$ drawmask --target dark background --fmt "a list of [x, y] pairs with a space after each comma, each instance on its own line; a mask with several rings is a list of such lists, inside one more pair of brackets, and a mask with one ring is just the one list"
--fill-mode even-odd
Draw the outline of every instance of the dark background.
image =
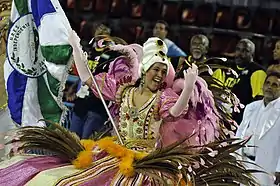
[[156, 20], [161, 19], [167, 21], [170, 25], [170, 31], [167, 37], [175, 42], [181, 48], [188, 53], [190, 38], [195, 34], [201, 33], [207, 35], [210, 41], [210, 45], [209, 56], [225, 56], [231, 58], [233, 55], [237, 41], [242, 38], [249, 38], [256, 44], [256, 52], [255, 61], [265, 66], [274, 63], [272, 59], [272, 51], [274, 47], [274, 43], [280, 38], [280, 0], [197, 0], [189, 0], [185, 1], [171, 0], [74, 0], [71, 1], [61, 0], [61, 3], [72, 26], [79, 34], [82, 39], [87, 42], [91, 39], [94, 28], [98, 22], [103, 21], [107, 23], [112, 29], [112, 35], [120, 37], [130, 43], [138, 43], [142, 44], [148, 37], [152, 35], [152, 29]]

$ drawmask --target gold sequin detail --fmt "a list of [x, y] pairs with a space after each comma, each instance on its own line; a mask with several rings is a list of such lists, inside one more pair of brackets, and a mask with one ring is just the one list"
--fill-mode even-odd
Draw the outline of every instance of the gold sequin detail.
[[136, 131], [137, 134], [142, 134], [143, 133], [143, 129], [141, 128], [137, 128]]

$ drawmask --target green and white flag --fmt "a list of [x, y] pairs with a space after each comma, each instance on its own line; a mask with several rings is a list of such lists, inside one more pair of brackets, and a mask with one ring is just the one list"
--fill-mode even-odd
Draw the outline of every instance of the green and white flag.
[[11, 17], [10, 16], [11, 25], [8, 36], [7, 45], [7, 59], [4, 68], [6, 87], [8, 94], [8, 105], [13, 121], [22, 126], [45, 126], [44, 122], [37, 122], [42, 119], [50, 120], [56, 122], [61, 122], [62, 115], [66, 108], [62, 102], [62, 94], [72, 53], [72, 49], [68, 42], [68, 30], [71, 28], [66, 16], [57, 0], [14, 0], [12, 4]]

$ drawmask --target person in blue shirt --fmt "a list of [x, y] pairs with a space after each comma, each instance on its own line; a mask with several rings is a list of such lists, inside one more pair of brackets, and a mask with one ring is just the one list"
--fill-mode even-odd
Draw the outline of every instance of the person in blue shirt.
[[186, 53], [181, 49], [172, 41], [166, 38], [169, 30], [169, 26], [168, 23], [162, 20], [158, 20], [160, 21], [157, 21], [153, 29], [153, 36], [156, 37], [157, 37], [163, 40], [167, 46], [168, 47], [168, 51], [167, 56], [170, 57], [186, 57]]

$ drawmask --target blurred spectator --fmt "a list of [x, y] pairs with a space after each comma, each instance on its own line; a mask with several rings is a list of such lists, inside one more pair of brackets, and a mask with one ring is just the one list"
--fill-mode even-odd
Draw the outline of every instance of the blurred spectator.
[[153, 36], [158, 37], [164, 41], [168, 48], [168, 51], [167, 56], [172, 57], [177, 57], [186, 56], [186, 53], [181, 49], [173, 42], [170, 40], [166, 38], [169, 30], [169, 26], [168, 23], [162, 20], [158, 20], [160, 21], [157, 21], [153, 29]]
[[190, 53], [192, 54], [185, 58], [183, 57], [180, 58], [179, 63], [176, 69], [177, 76], [179, 76], [183, 78], [183, 71], [189, 68], [190, 66], [190, 64], [195, 63], [196, 65], [203, 64], [206, 60], [207, 59], [206, 55], [208, 52], [209, 46], [209, 42], [208, 38], [205, 35], [199, 34], [192, 37], [190, 43]]
[[98, 25], [97, 26], [93, 35], [95, 36], [93, 37], [97, 37], [101, 35], [111, 35], [111, 30], [108, 25], [105, 24], [107, 23], [102, 23]]
[[[267, 77], [265, 80], [263, 88], [264, 94], [264, 99], [254, 102], [246, 106], [244, 113], [243, 119], [239, 128], [238, 129], [236, 136], [243, 139], [251, 137], [249, 141], [245, 147], [241, 149], [239, 153], [243, 155], [242, 159], [247, 162], [253, 162], [265, 170], [269, 174], [255, 174], [258, 183], [262, 186], [268, 186], [279, 185], [280, 181], [280, 150], [279, 146], [280, 140], [280, 136], [279, 132], [280, 128], [280, 71], [280, 65], [271, 65], [267, 71]], [[248, 163], [249, 168], [256, 169], [260, 168]], [[276, 178], [274, 180], [273, 174]]]
[[[262, 88], [266, 77], [266, 73], [263, 69], [263, 67], [253, 61], [253, 57], [255, 52], [255, 44], [248, 39], [241, 39], [236, 46], [234, 64], [229, 64], [231, 67], [237, 74], [233, 73], [233, 71], [219, 69], [214, 72], [213, 76], [221, 82], [225, 86], [231, 89], [233, 93], [237, 96], [242, 104], [247, 105], [253, 101], [261, 99], [263, 96], [263, 92]], [[239, 124], [241, 122], [244, 110], [243, 109], [238, 113], [233, 113], [233, 119]]]
[[278, 40], [275, 45], [273, 52], [273, 59], [278, 62], [279, 65], [280, 63], [280, 40]]

